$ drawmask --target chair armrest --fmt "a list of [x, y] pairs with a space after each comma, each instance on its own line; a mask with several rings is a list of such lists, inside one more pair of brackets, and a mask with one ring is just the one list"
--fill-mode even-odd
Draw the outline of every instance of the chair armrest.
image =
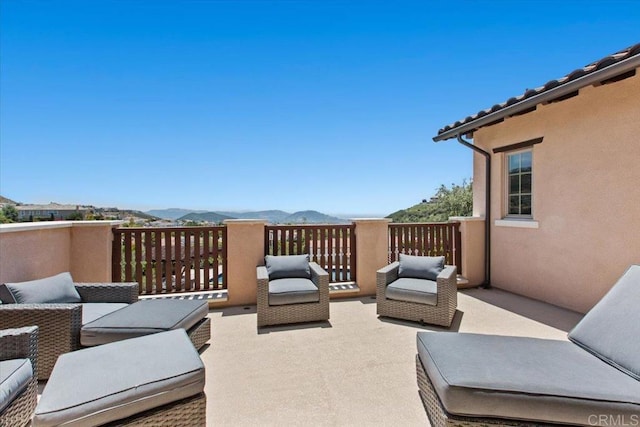
[[399, 263], [400, 262], [396, 261], [376, 271], [376, 298], [378, 302], [385, 301], [386, 289], [387, 285], [394, 281], [398, 278], [399, 267]]
[[256, 271], [257, 275], [257, 285], [258, 301], [262, 296], [262, 301], [268, 301], [268, 292], [269, 288], [268, 284], [269, 284], [268, 272], [266, 266], [258, 266]]
[[450, 298], [457, 295], [457, 267], [453, 266], [447, 265], [440, 273], [437, 277], [436, 282], [437, 282], [438, 304], [440, 304], [441, 297], [444, 298]]
[[130, 304], [138, 301], [139, 287], [138, 283], [134, 282], [124, 283], [115, 282], [111, 283], [74, 283], [76, 289], [80, 295], [83, 302], [87, 302], [98, 303], [102, 302], [109, 303], [126, 303]]
[[[28, 326], [30, 327], [14, 328], [0, 330], [0, 360], [6, 360], [22, 358], [30, 358], [34, 372], [37, 368], [38, 340], [38, 326]], [[38, 376], [36, 372], [34, 376]]]
[[312, 281], [319, 291], [321, 301], [328, 300], [329, 296], [329, 275], [327, 271], [326, 271], [315, 262], [310, 262], [309, 264], [311, 276]]

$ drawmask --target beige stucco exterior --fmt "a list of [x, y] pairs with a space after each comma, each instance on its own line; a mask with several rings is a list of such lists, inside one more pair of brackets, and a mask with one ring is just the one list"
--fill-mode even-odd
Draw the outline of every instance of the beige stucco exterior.
[[388, 225], [392, 220], [385, 218], [374, 218], [372, 219], [357, 219], [353, 220], [356, 227], [355, 231], [356, 235], [356, 256], [357, 282], [360, 289], [360, 295], [376, 295], [376, 271], [388, 264], [388, 252], [389, 248], [388, 237]]
[[112, 228], [121, 222], [115, 221], [62, 221], [60, 222], [25, 223], [3, 225], [0, 229], [0, 283], [31, 280], [45, 277], [68, 271], [76, 282], [111, 282], [112, 236]]
[[[491, 282], [494, 286], [585, 313], [599, 300], [631, 264], [640, 262], [640, 74], [620, 81], [596, 87], [591, 86], [581, 89], [579, 95], [559, 102], [538, 106], [536, 111], [506, 119], [500, 123], [479, 129], [474, 135], [474, 144], [487, 151], [540, 137], [544, 138], [542, 143], [533, 146], [533, 221], [524, 224], [513, 221], [495, 223], [505, 217], [505, 173], [503, 153], [492, 153], [491, 254]], [[474, 215], [484, 216], [485, 158], [474, 153]], [[537, 228], [510, 227], [504, 225], [526, 225]]]

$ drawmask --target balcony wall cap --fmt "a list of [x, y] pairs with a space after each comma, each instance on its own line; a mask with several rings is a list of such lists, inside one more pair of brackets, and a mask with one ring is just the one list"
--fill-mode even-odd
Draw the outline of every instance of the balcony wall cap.
[[263, 225], [268, 223], [268, 221], [264, 219], [227, 219], [222, 221], [225, 224], [263, 224]]
[[453, 217], [449, 217], [449, 221], [468, 222], [481, 221], [485, 221], [485, 217], [474, 217], [452, 216]]
[[27, 231], [45, 230], [62, 228], [81, 227], [94, 227], [115, 226], [124, 223], [124, 221], [67, 221], [35, 222], [20, 223], [0, 224], [0, 233]]
[[350, 220], [356, 223], [367, 223], [372, 222], [370, 223], [379, 222], [389, 223], [393, 220], [390, 218], [352, 218]]

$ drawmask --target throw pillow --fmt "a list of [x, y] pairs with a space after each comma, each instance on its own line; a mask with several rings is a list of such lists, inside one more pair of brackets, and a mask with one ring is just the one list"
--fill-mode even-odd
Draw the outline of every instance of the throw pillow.
[[435, 281], [444, 268], [444, 256], [435, 257], [425, 256], [416, 256], [401, 254], [400, 253], [398, 277], [424, 279]]

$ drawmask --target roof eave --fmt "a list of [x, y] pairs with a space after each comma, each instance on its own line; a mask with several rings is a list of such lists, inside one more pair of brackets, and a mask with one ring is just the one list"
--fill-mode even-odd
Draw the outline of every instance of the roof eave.
[[574, 80], [538, 94], [519, 102], [483, 116], [477, 119], [453, 128], [446, 131], [433, 137], [433, 141], [437, 142], [446, 140], [470, 133], [488, 124], [522, 112], [537, 105], [563, 96], [592, 84], [600, 82], [640, 67], [640, 55], [635, 55], [604, 68], [587, 74]]

